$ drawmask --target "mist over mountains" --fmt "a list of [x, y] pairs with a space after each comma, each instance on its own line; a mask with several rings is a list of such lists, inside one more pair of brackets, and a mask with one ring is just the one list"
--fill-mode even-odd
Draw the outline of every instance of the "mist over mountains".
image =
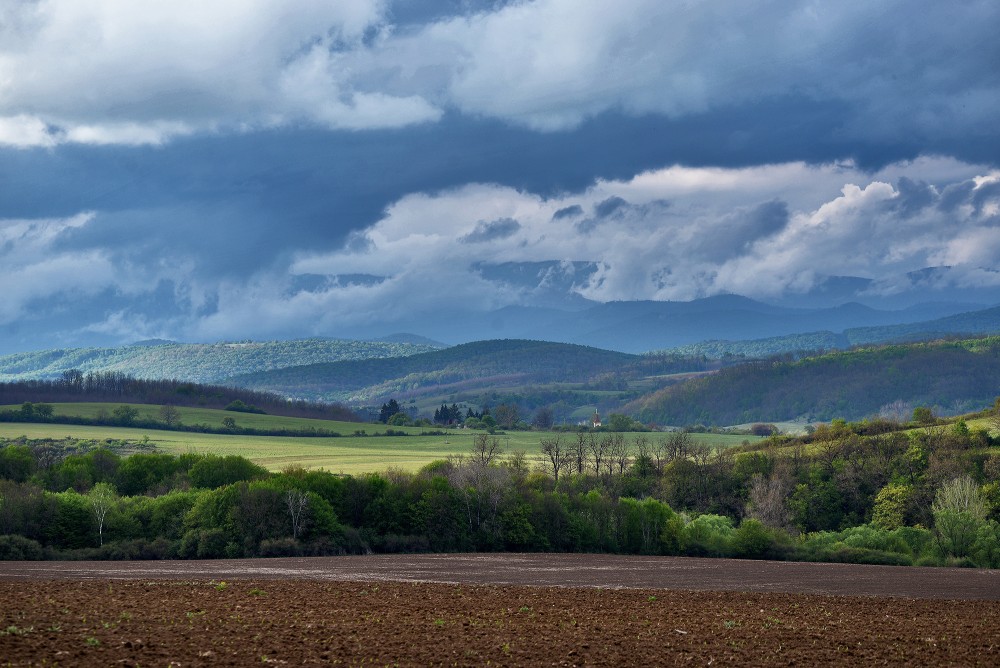
[[[964, 323], [945, 321], [929, 325], [924, 324], [965, 313], [980, 313], [986, 305], [966, 302], [926, 302], [895, 310], [875, 308], [855, 302], [824, 308], [809, 308], [771, 304], [735, 295], [723, 295], [686, 302], [641, 301], [589, 303], [576, 310], [541, 306], [511, 306], [484, 313], [455, 307], [421, 317], [389, 321], [353, 332], [359, 338], [370, 338], [386, 328], [411, 332], [452, 345], [473, 341], [501, 338], [518, 338], [571, 343], [631, 353], [640, 353], [681, 347], [708, 341], [743, 341], [817, 332], [843, 333], [847, 330], [909, 325], [898, 334], [914, 334], [924, 329], [940, 334], [989, 332], [1000, 326], [1000, 315], [992, 313], [968, 317]], [[892, 339], [892, 334], [869, 333], [869, 338], [859, 338], [858, 343]], [[842, 337], [836, 347], [847, 347], [854, 342]]]

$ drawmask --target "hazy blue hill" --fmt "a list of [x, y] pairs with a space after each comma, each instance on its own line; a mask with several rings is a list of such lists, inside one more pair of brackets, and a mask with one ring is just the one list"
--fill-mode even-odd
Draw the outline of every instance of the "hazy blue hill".
[[881, 408], [898, 401], [911, 406], [923, 405], [958, 411], [989, 405], [1000, 391], [1000, 336], [980, 339], [891, 345], [824, 354], [792, 362], [758, 361], [725, 368], [717, 373], [653, 392], [626, 407], [646, 421], [678, 425], [697, 423], [723, 425], [759, 421], [779, 421], [805, 417], [822, 420], [838, 417], [857, 419], [878, 413]]
[[855, 328], [845, 330], [844, 335], [852, 345], [856, 345], [896, 340], [911, 340], [915, 338], [927, 338], [932, 335], [940, 336], [951, 334], [988, 334], [1000, 332], [1000, 307], [994, 307], [921, 322], [900, 324], [890, 326]]
[[[839, 349], [845, 350], [853, 346], [884, 343], [929, 341], [949, 337], [1000, 333], [1000, 306], [920, 322], [874, 327], [850, 328], [840, 333], [827, 330], [745, 340], [711, 340], [675, 347], [665, 351], [685, 356], [704, 356], [714, 359], [723, 359], [728, 357], [763, 358], [791, 353], [813, 352]], [[944, 306], [929, 304], [905, 311], [911, 314], [923, 314], [936, 312]], [[856, 313], [864, 313], [867, 308], [859, 305], [845, 305], [845, 310], [852, 310]]]
[[244, 387], [271, 390], [299, 398], [363, 401], [425, 386], [436, 386], [472, 381], [478, 384], [500, 386], [512, 384], [583, 381], [602, 373], [616, 371], [642, 359], [638, 356], [577, 345], [527, 340], [490, 340], [464, 344], [445, 349], [404, 357], [315, 364], [233, 376], [228, 382]]
[[671, 349], [670, 352], [686, 356], [697, 356], [702, 355], [711, 359], [723, 359], [731, 357], [741, 357], [751, 359], [759, 359], [792, 353], [824, 351], [849, 348], [849, 343], [845, 335], [824, 331], [742, 341], [733, 341], [723, 340], [707, 341]]
[[198, 382], [217, 382], [232, 375], [313, 363], [410, 355], [436, 349], [433, 345], [406, 343], [359, 341], [318, 338], [285, 341], [251, 342], [206, 344], [150, 343], [112, 348], [79, 348], [21, 353], [0, 357], [0, 381], [55, 378], [71, 368], [85, 373], [93, 371], [117, 371], [137, 378], [152, 379], [167, 378]]
[[[849, 303], [829, 308], [813, 309], [776, 306], [736, 295], [722, 295], [688, 302], [610, 302], [572, 313], [551, 313], [539, 318], [526, 335], [530, 337], [564, 341], [633, 353], [690, 346], [705, 341], [745, 341], [827, 331], [836, 333], [855, 328], [880, 328], [909, 323], [928, 314], [952, 316], [966, 306], [941, 304], [923, 305], [896, 311], [879, 310], [857, 303]], [[938, 329], [958, 333], [959, 329]], [[977, 329], [970, 332], [991, 331], [984, 329]]]

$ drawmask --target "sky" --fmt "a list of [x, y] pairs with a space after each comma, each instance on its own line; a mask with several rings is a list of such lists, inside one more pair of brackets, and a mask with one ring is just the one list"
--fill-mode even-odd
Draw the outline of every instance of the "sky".
[[139, 3], [129, 0], [5, 0], [0, 12], [0, 352], [165, 339], [201, 342], [347, 335], [453, 311], [477, 313], [521, 304], [568, 308], [615, 300], [688, 300], [731, 292], [774, 303], [811, 304], [835, 276], [865, 278], [855, 301], [900, 304], [961, 298], [1000, 304], [1000, 2], [984, 1], [662, 0], [230, 0]]

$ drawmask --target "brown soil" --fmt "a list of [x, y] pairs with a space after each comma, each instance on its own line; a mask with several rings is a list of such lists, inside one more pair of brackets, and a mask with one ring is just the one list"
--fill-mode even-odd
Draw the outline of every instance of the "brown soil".
[[[606, 567], [608, 557], [576, 555], [594, 565], [589, 586], [541, 586], [390, 581], [389, 564], [399, 563], [402, 579], [412, 579], [412, 557], [367, 559], [369, 579], [348, 581], [320, 564], [334, 562], [355, 576], [342, 560], [271, 560], [265, 561], [103, 564], [104, 571], [90, 569], [91, 564], [0, 564], [0, 662], [4, 665], [128, 666], [290, 664], [465, 665], [795, 665], [1000, 665], [1000, 603], [996, 599], [995, 572], [957, 571], [953, 576], [986, 585], [986, 596], [967, 596], [970, 600], [805, 594], [760, 591], [767, 583], [747, 575], [746, 588], [759, 591], [698, 591], [622, 586], [619, 570]], [[901, 569], [899, 577], [913, 581], [951, 570]], [[539, 583], [552, 579], [552, 573], [533, 571], [521, 564], [521, 580]], [[224, 580], [203, 573], [209, 564], [239, 577]], [[61, 567], [64, 579], [42, 569], [25, 578], [24, 567]], [[440, 566], [474, 556], [434, 557]], [[691, 564], [687, 572], [696, 573], [701, 560], [663, 560]], [[496, 568], [486, 567], [484, 580], [496, 579]], [[543, 564], [546, 557], [531, 554], [531, 563]], [[736, 567], [760, 562], [726, 562]], [[246, 576], [257, 567], [268, 573]]]

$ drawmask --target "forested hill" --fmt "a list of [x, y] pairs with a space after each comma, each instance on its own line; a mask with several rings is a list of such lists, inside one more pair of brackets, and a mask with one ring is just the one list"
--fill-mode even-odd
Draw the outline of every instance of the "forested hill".
[[274, 391], [298, 398], [363, 402], [424, 386], [437, 386], [472, 381], [500, 386], [513, 383], [582, 382], [602, 373], [615, 372], [627, 365], [645, 361], [639, 356], [577, 345], [525, 340], [492, 340], [464, 344], [441, 350], [404, 357], [324, 363], [235, 376], [226, 381], [239, 386]]
[[921, 322], [880, 326], [847, 328], [843, 332], [819, 331], [750, 340], [711, 340], [671, 349], [667, 351], [686, 356], [704, 356], [715, 359], [722, 359], [731, 356], [750, 358], [762, 358], [789, 353], [808, 351], [846, 350], [853, 346], [905, 342], [930, 341], [949, 336], [976, 336], [1000, 333], [1000, 306]]
[[177, 379], [186, 381], [215, 383], [232, 375], [314, 363], [411, 355], [437, 349], [431, 345], [386, 341], [361, 341], [319, 338], [286, 341], [192, 344], [156, 342], [111, 348], [84, 348], [49, 350], [14, 354], [0, 357], [0, 381], [59, 378], [64, 371], [75, 369], [84, 372], [119, 372], [135, 378], [154, 379]]
[[991, 403], [1000, 390], [1000, 336], [977, 339], [871, 347], [810, 357], [795, 361], [759, 361], [726, 368], [714, 374], [669, 387], [632, 402], [626, 409], [644, 421], [675, 425], [697, 424], [727, 425], [761, 421], [770, 422], [806, 417], [813, 420], [829, 420], [835, 418], [858, 419], [873, 415], [898, 401], [897, 407], [932, 406], [939, 410], [956, 411], [975, 409]]

